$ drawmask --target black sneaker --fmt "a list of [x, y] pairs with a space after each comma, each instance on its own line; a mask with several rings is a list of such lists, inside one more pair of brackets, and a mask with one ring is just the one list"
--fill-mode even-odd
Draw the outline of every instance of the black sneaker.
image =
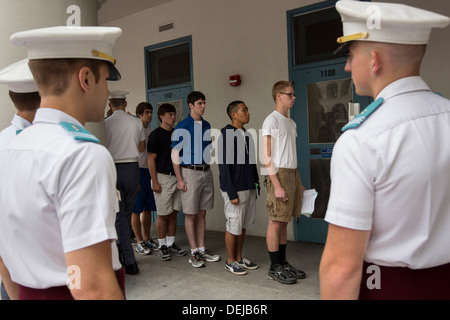
[[305, 279], [306, 277], [306, 276], [305, 272], [302, 271], [297, 269], [288, 263], [286, 263], [282, 265], [282, 266], [285, 271], [293, 277], [297, 279]]
[[179, 248], [174, 242], [168, 249], [169, 252], [174, 254], [178, 256], [185, 256], [187, 254], [186, 250]]
[[247, 272], [240, 264], [235, 261], [233, 261], [228, 264], [226, 261], [225, 266], [225, 270], [226, 270], [236, 275], [243, 275], [247, 274]]
[[292, 284], [296, 283], [297, 279], [296, 278], [291, 276], [279, 263], [278, 265], [272, 266], [269, 268], [268, 277], [273, 280], [275, 280], [283, 284]]
[[239, 262], [238, 263], [241, 267], [245, 269], [252, 270], [258, 269], [258, 265], [256, 263], [252, 262], [245, 258], [241, 258], [243, 259]]
[[171, 260], [171, 255], [168, 249], [165, 245], [161, 246], [159, 249], [158, 255], [159, 253], [160, 260], [165, 261], [167, 261]]

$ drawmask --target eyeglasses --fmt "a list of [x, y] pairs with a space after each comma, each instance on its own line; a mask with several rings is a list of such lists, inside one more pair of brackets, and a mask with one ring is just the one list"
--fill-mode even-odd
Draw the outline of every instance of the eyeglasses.
[[280, 94], [288, 95], [291, 99], [293, 98], [297, 98], [296, 97], [295, 93], [290, 93], [280, 92]]

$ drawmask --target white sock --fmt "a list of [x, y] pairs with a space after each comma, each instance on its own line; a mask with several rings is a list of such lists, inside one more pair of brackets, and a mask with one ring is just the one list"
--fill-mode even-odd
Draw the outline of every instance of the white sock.
[[175, 241], [175, 236], [167, 236], [166, 239], [167, 247], [173, 246], [172, 245]]
[[159, 247], [163, 247], [161, 246], [166, 245], [166, 238], [162, 238], [164, 239], [158, 239]]
[[200, 247], [198, 248], [197, 248], [200, 254], [201, 253], [205, 251], [205, 247]]

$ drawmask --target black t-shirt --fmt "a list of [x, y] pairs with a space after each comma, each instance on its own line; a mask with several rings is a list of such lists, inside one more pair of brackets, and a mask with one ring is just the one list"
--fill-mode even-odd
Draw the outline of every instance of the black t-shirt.
[[158, 173], [174, 173], [171, 155], [172, 148], [171, 147], [172, 141], [171, 140], [172, 134], [174, 130], [168, 131], [160, 127], [156, 128], [158, 129], [153, 130], [149, 136], [147, 146], [147, 152], [157, 154], [156, 161], [156, 169]]

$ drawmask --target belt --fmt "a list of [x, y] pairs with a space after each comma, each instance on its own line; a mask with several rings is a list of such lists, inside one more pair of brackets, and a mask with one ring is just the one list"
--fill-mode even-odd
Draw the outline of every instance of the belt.
[[180, 165], [184, 168], [199, 171], [208, 171], [210, 169], [210, 165]]
[[175, 176], [175, 172], [157, 172], [157, 173], [171, 176]]

